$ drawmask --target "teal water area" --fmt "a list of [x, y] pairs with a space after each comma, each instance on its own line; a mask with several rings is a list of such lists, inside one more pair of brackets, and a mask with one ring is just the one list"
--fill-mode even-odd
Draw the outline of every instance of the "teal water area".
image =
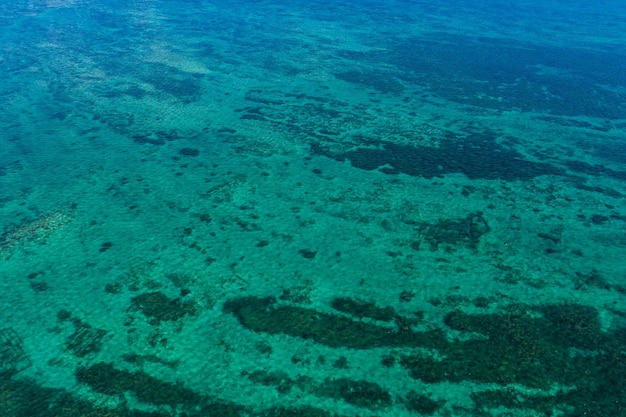
[[620, 4], [554, 1], [490, 2], [197, 1], [7, 0], [0, 5], [0, 409], [1, 417], [412, 416], [626, 416], [626, 21]]

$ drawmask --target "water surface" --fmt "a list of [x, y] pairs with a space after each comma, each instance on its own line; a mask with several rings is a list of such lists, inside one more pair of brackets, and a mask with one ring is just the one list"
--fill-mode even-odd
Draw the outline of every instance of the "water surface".
[[0, 7], [0, 382], [0, 414], [5, 417], [406, 416], [626, 416], [626, 38], [621, 1], [595, 6], [583, 2], [537, 1], [350, 2], [340, 1], [193, 1], [7, 0]]

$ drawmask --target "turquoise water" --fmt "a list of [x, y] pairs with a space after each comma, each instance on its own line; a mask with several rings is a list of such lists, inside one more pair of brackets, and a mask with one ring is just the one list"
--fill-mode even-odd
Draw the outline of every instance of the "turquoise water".
[[554, 1], [490, 2], [193, 1], [7, 0], [0, 7], [0, 415], [4, 417], [407, 416], [626, 416], [626, 26], [622, 4]]

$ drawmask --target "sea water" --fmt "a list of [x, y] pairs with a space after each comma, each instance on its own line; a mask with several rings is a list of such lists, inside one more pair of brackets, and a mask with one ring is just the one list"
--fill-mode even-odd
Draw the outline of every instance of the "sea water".
[[626, 26], [622, 2], [543, 1], [413, 1], [5, 0], [0, 7], [0, 411], [3, 417], [404, 416], [626, 416]]

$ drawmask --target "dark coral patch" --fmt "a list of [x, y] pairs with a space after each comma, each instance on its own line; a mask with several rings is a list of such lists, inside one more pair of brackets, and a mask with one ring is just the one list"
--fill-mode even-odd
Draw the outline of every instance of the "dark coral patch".
[[[180, 383], [173, 383], [161, 380], [142, 371], [131, 371], [116, 369], [112, 364], [100, 362], [90, 366], [79, 366], [75, 372], [77, 381], [88, 386], [95, 392], [106, 395], [119, 397], [129, 393], [142, 403], [157, 406], [165, 406], [180, 410], [176, 415], [194, 417], [292, 417], [341, 417], [336, 414], [332, 414], [320, 409], [306, 406], [299, 408], [290, 408], [276, 407], [264, 410], [253, 411], [241, 405], [234, 403], [204, 396], [195, 391], [185, 387]], [[32, 416], [37, 415], [68, 417], [72, 417], [80, 415], [122, 417], [170, 417], [174, 415], [170, 411], [163, 414], [142, 412], [117, 414], [108, 409], [105, 411], [92, 413], [60, 414], [19, 414]], [[272, 383], [271, 379], [266, 382]]]
[[[584, 48], [578, 45], [553, 45], [503, 39], [479, 37], [448, 33], [436, 35], [431, 33], [427, 37], [403, 38], [391, 44], [389, 51], [363, 52], [351, 52], [361, 65], [368, 58], [373, 65], [392, 65], [400, 70], [405, 78], [413, 82], [425, 85], [436, 95], [446, 100], [482, 107], [505, 110], [515, 109], [553, 115], [575, 116], [584, 115], [602, 120], [622, 118], [626, 111], [622, 92], [599, 88], [607, 83], [625, 86], [626, 80], [623, 69], [623, 53], [616, 54], [611, 50]], [[555, 68], [569, 74], [585, 74], [585, 77], [540, 74], [536, 71], [538, 65]]]
[[2, 395], [0, 402], [3, 417], [29, 416], [46, 417], [171, 417], [171, 413], [154, 411], [142, 411], [130, 409], [127, 404], [120, 404], [114, 409], [106, 406], [94, 404], [84, 399], [76, 398], [72, 392], [54, 388], [49, 388], [39, 385], [32, 380], [25, 378], [14, 380], [3, 376], [0, 380], [0, 391]]
[[113, 245], [113, 243], [108, 241], [103, 243], [102, 243], [100, 247], [99, 252], [103, 253], [104, 252], [108, 251]]
[[84, 357], [100, 351], [103, 346], [103, 339], [106, 334], [105, 330], [94, 328], [89, 324], [78, 318], [70, 318], [74, 326], [74, 331], [68, 338], [65, 345], [66, 349], [76, 356], [79, 357]]
[[179, 154], [184, 156], [195, 157], [199, 155], [199, 150], [194, 148], [190, 148], [186, 147], [179, 150]]
[[447, 314], [444, 321], [447, 326], [458, 331], [484, 335], [488, 339], [473, 339], [461, 342], [455, 342], [446, 353], [446, 359], [439, 361], [419, 355], [406, 356], [402, 361], [413, 377], [429, 382], [474, 380], [486, 383], [498, 383], [502, 384], [515, 383], [538, 388], [547, 388], [552, 381], [572, 383], [577, 376], [572, 371], [575, 360], [568, 361], [568, 348], [572, 347], [590, 349], [598, 346], [592, 335], [597, 335], [598, 325], [595, 310], [579, 306], [550, 306], [543, 309], [544, 318], [535, 318], [525, 313], [526, 309], [513, 310], [504, 314], [471, 315], [457, 311]]
[[506, 181], [527, 180], [543, 175], [564, 174], [563, 170], [546, 163], [533, 162], [526, 159], [519, 153], [498, 143], [496, 134], [486, 131], [481, 133], [469, 131], [462, 135], [455, 135], [451, 133], [436, 147], [402, 145], [384, 141], [377, 142], [377, 146], [358, 147], [353, 150], [342, 153], [332, 153], [318, 145], [312, 146], [312, 151], [340, 161], [349, 160], [353, 166], [367, 170], [379, 170], [388, 174], [405, 174], [417, 177], [432, 178], [454, 173], [461, 173], [472, 179], [486, 179], [490, 180], [501, 179]]
[[161, 292], [152, 292], [142, 294], [131, 299], [132, 306], [132, 310], [140, 311], [147, 317], [151, 319], [157, 324], [163, 321], [176, 321], [188, 315], [194, 315], [197, 311], [197, 307], [195, 303], [190, 301], [183, 301], [179, 298], [171, 299]]
[[430, 250], [438, 250], [440, 245], [444, 245], [450, 248], [459, 247], [464, 247], [472, 249], [476, 249], [482, 236], [486, 233], [490, 231], [490, 227], [480, 211], [459, 219], [440, 219], [436, 224], [425, 223], [421, 223], [417, 226], [423, 238], [430, 246]]
[[158, 405], [183, 405], [194, 406], [201, 403], [202, 398], [193, 391], [185, 388], [178, 384], [174, 384], [157, 379], [141, 371], [133, 372], [116, 369], [112, 364], [100, 362], [90, 366], [81, 366], [76, 370], [75, 375], [78, 382], [87, 385], [96, 392], [108, 395], [122, 395], [126, 392], [132, 392], [139, 401], [146, 403]]
[[382, 93], [397, 94], [404, 92], [404, 86], [395, 78], [390, 74], [378, 71], [354, 70], [350, 70], [350, 71], [335, 73], [335, 77], [343, 81], [363, 86], [374, 89]]
[[407, 395], [405, 402], [406, 407], [411, 411], [417, 412], [422, 415], [432, 415], [440, 408], [444, 405], [445, 401], [436, 401], [424, 395], [416, 393], [415, 391], [410, 391]]
[[357, 381], [343, 378], [337, 379], [327, 379], [321, 388], [324, 391], [328, 392], [333, 397], [341, 399], [350, 404], [360, 407], [371, 409], [381, 408], [390, 406], [392, 403], [391, 395], [379, 385], [377, 383], [366, 381]]
[[135, 143], [142, 144], [150, 144], [159, 146], [165, 144], [165, 140], [161, 138], [148, 136], [149, 135], [133, 135], [132, 138]]
[[391, 321], [398, 315], [393, 308], [388, 306], [383, 308], [378, 306], [372, 302], [367, 302], [346, 297], [335, 297], [331, 303], [331, 307], [336, 310], [349, 314], [357, 318], [369, 318], [382, 321]]
[[591, 216], [591, 221], [594, 225], [598, 225], [603, 224], [609, 221], [609, 217], [607, 216], [602, 215], [598, 214], [595, 214]]
[[252, 297], [243, 297], [229, 300], [224, 304], [224, 310], [235, 315], [243, 326], [253, 331], [274, 334], [284, 334], [305, 339], [310, 339], [318, 343], [332, 347], [342, 347], [356, 349], [363, 349], [379, 347], [445, 347], [448, 343], [442, 330], [415, 332], [410, 330], [399, 332], [396, 327], [392, 328], [367, 323], [336, 315], [324, 313], [311, 309], [285, 305], [279, 305], [273, 297], [262, 298]]
[[300, 255], [306, 259], [314, 259], [317, 254], [317, 252], [316, 251], [312, 251], [308, 249], [303, 249], [299, 250]]
[[392, 398], [388, 391], [376, 383], [362, 380], [354, 380], [346, 378], [327, 378], [321, 383], [307, 376], [300, 376], [296, 379], [292, 378], [285, 372], [272, 372], [264, 370], [257, 370], [246, 375], [253, 382], [268, 386], [273, 386], [278, 392], [283, 394], [289, 392], [295, 387], [304, 392], [312, 393], [317, 396], [334, 398], [359, 407], [371, 409], [375, 409], [387, 407], [392, 405]]

